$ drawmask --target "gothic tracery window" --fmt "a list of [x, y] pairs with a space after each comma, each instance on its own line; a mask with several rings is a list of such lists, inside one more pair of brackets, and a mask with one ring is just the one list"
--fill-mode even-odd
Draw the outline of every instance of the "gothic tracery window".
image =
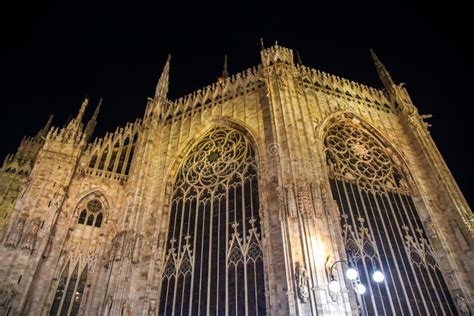
[[68, 316], [78, 315], [87, 280], [87, 266], [83, 268], [82, 272], [78, 281], [79, 265], [74, 268], [73, 272], [69, 276], [69, 262], [64, 269], [60, 278], [50, 312], [51, 316], [55, 315]]
[[[346, 117], [333, 123], [327, 131], [325, 139], [325, 150], [332, 192], [340, 211], [342, 231], [347, 256], [350, 263], [358, 268], [361, 280], [367, 287], [367, 293], [358, 297], [359, 305], [365, 315], [444, 315], [457, 314], [452, 299], [435, 258], [432, 247], [425, 232], [412, 197], [406, 175], [397, 156], [355, 118]], [[381, 269], [387, 280], [382, 283], [376, 283], [371, 280], [371, 273], [376, 269]]]
[[263, 258], [259, 217], [259, 206], [258, 185], [254, 151], [248, 139], [238, 131], [226, 128], [216, 128], [211, 131], [193, 148], [180, 169], [173, 189], [166, 252], [161, 284], [160, 315], [204, 315], [208, 314], [249, 315], [265, 315], [265, 304]]
[[93, 199], [87, 203], [86, 208], [82, 210], [79, 216], [78, 223], [79, 224], [100, 228], [102, 224], [103, 218], [102, 204], [99, 200], [95, 199]]

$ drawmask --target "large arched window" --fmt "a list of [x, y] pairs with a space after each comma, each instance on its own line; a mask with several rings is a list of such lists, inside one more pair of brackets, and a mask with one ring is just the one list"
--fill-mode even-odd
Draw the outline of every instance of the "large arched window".
[[[408, 181], [400, 160], [392, 150], [384, 145], [382, 141], [362, 125], [357, 118], [345, 117], [334, 122], [328, 127], [325, 139], [325, 151], [333, 197], [336, 201], [340, 210], [341, 224], [346, 253], [350, 263], [358, 268], [361, 280], [367, 287], [367, 293], [358, 297], [359, 306], [365, 315], [446, 315], [456, 314], [456, 310], [444, 279], [437, 263], [431, 246], [412, 198]], [[385, 282], [377, 283], [371, 280], [371, 275], [375, 269], [382, 270], [386, 278]]]
[[76, 266], [71, 275], [69, 275], [69, 262], [63, 271], [58, 285], [50, 312], [50, 316], [57, 315], [71, 315], [69, 316], [78, 315], [87, 280], [87, 266], [83, 268], [82, 272], [78, 281], [79, 264]]
[[170, 218], [166, 250], [166, 257], [161, 281], [160, 315], [265, 315], [264, 275], [259, 217], [259, 204], [258, 185], [254, 151], [248, 139], [238, 131], [226, 128], [215, 128], [208, 133], [191, 151], [178, 172], [172, 195]]

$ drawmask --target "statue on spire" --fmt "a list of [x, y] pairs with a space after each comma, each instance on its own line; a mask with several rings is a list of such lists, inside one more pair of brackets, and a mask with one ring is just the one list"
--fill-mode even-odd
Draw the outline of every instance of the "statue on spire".
[[166, 99], [168, 91], [169, 83], [169, 77], [170, 63], [171, 55], [168, 55], [167, 61], [166, 62], [159, 80], [156, 87], [155, 95], [155, 99], [161, 98], [162, 99]]
[[78, 114], [76, 120], [79, 124], [82, 122], [82, 119], [84, 115], [86, 109], [88, 105], [89, 100], [86, 95], [86, 97], [84, 99], [83, 103], [82, 103]]

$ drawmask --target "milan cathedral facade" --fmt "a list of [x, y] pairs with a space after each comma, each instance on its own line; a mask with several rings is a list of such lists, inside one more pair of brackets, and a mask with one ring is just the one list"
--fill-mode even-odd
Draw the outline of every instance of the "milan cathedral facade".
[[52, 126], [52, 117], [36, 136], [24, 138], [16, 153], [7, 156], [0, 171], [0, 314], [5, 315], [386, 315], [470, 315], [474, 292], [473, 215], [428, 131], [427, 115], [420, 115], [405, 88], [395, 83], [382, 63], [371, 53], [384, 89], [375, 89], [295, 63], [292, 50], [276, 45], [261, 51], [261, 64], [231, 76], [225, 70], [215, 83], [174, 101], [167, 99], [170, 64], [167, 60], [153, 98], [148, 98], [143, 117], [100, 138], [92, 138], [101, 103], [87, 121], [83, 119], [90, 100], [85, 99], [76, 116], [62, 127]]

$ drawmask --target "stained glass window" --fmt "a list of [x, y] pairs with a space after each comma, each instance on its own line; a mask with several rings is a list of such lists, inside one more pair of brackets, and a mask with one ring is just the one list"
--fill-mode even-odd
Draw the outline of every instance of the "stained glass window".
[[179, 171], [173, 190], [166, 253], [161, 285], [161, 293], [159, 311], [160, 315], [204, 315], [208, 314], [249, 315], [265, 315], [264, 275], [259, 216], [259, 204], [258, 185], [254, 151], [248, 139], [236, 130], [224, 128], [216, 128], [208, 133], [189, 153]]
[[[432, 314], [449, 315], [457, 313], [446, 284], [412, 198], [410, 188], [400, 160], [392, 149], [386, 147], [381, 140], [364, 128], [358, 119], [347, 117], [335, 123], [328, 129], [325, 139], [325, 150], [333, 196], [340, 210], [342, 233], [349, 262], [359, 270], [361, 282], [367, 286], [367, 293], [358, 297], [359, 306], [364, 314], [373, 315], [425, 315]], [[371, 280], [371, 275], [376, 268], [384, 273], [386, 280], [382, 283], [376, 283]]]

